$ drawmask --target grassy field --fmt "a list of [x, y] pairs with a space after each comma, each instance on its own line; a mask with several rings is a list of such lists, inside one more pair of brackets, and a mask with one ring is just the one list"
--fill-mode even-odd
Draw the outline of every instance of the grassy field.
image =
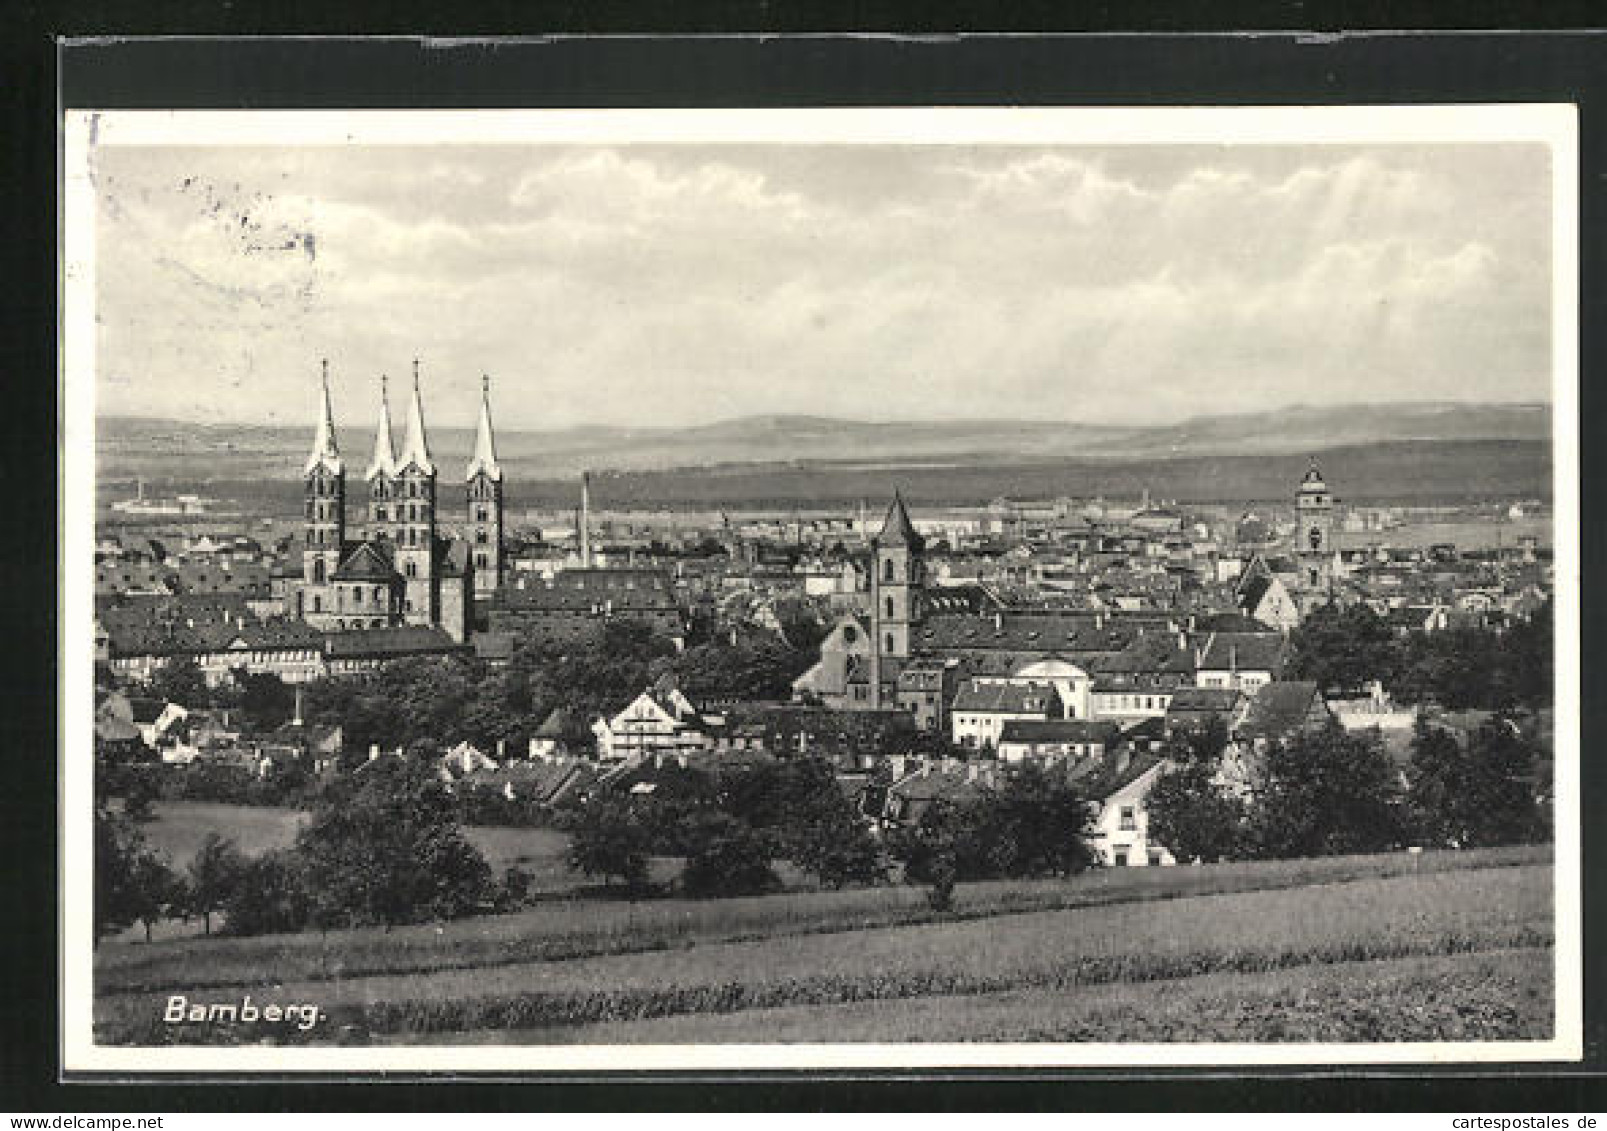
[[675, 949], [704, 944], [879, 927], [1210, 894], [1289, 888], [1359, 879], [1548, 863], [1551, 850], [1545, 846], [1456, 852], [1429, 852], [1416, 859], [1398, 854], [1173, 868], [1100, 869], [1069, 879], [969, 883], [958, 886], [954, 912], [940, 917], [928, 908], [924, 890], [900, 885], [719, 900], [569, 900], [545, 902], [517, 913], [381, 931], [363, 929], [237, 938], [162, 938], [148, 946], [131, 935], [104, 943], [97, 953], [96, 982], [101, 991], [247, 986], [263, 981], [340, 979], [372, 974], [403, 974]]
[[[1544, 947], [1293, 967], [1268, 972], [1213, 974], [1163, 981], [1080, 986], [1063, 990], [1026, 990], [668, 1016], [643, 1020], [530, 1030], [482, 1030], [452, 1038], [474, 1043], [543, 1044], [811, 1043], [828, 1033], [833, 1043], [980, 1042], [1211, 1042], [1517, 1040], [1545, 1037], [1552, 1024], [1551, 952]], [[438, 1035], [407, 1033], [381, 1038], [390, 1044], [440, 1040]]]
[[[1138, 884], [1063, 910], [1001, 913], [1004, 900], [979, 917], [820, 931], [794, 912], [789, 920], [773, 916], [763, 936], [743, 941], [684, 940], [681, 948], [439, 967], [411, 973], [360, 973], [348, 967], [297, 979], [259, 961], [252, 981], [239, 987], [287, 1001], [317, 1002], [329, 1018], [311, 1037], [329, 1040], [344, 1031], [378, 1035], [431, 1034], [448, 1043], [465, 1033], [553, 1031], [545, 1040], [576, 1040], [579, 1027], [670, 1017], [752, 1014], [780, 1008], [829, 1007], [803, 1023], [816, 1040], [837, 1039], [836, 1011], [854, 1004], [987, 997], [996, 1005], [1012, 992], [1041, 997], [1096, 986], [1138, 986], [1179, 979], [1265, 974], [1310, 967], [1548, 947], [1551, 941], [1551, 869], [1533, 863], [1288, 885], [1296, 870], [1265, 873], [1285, 880], [1285, 887], [1210, 896]], [[166, 970], [127, 960], [132, 947], [102, 963], [97, 1018], [100, 1039], [117, 1042], [229, 1039], [225, 1032], [160, 1025], [164, 991], [194, 992], [199, 965]], [[1403, 975], [1370, 994], [1383, 1003], [1406, 994], [1413, 978]], [[1343, 992], [1337, 1000], [1310, 1007], [1344, 1030]], [[1205, 879], [1211, 869], [1156, 869], [1156, 874]], [[1469, 985], [1467, 971], [1441, 970], [1446, 986]], [[1001, 1023], [996, 1010], [980, 1009], [983, 1030]], [[1175, 1039], [1191, 1039], [1186, 1011]], [[1360, 1020], [1354, 1037], [1336, 1039], [1371, 1039]], [[1222, 1023], [1202, 1013], [1197, 1025]], [[781, 896], [777, 910], [800, 897]]]

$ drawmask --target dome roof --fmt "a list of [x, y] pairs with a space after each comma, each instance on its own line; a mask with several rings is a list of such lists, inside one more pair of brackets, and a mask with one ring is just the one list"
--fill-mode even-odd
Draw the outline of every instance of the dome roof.
[[1051, 657], [1045, 659], [1026, 663], [1015, 670], [1011, 675], [1016, 678], [1043, 679], [1048, 680], [1069, 679], [1073, 680], [1090, 678], [1085, 670], [1070, 662], [1056, 657]]

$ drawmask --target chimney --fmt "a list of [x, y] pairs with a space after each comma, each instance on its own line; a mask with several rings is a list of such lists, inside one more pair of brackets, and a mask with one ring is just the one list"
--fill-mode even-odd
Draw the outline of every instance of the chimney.
[[294, 716], [292, 721], [292, 725], [299, 727], [303, 725], [303, 694], [301, 686], [298, 684], [295, 690], [295, 699]]
[[371, 762], [377, 760], [380, 755], [379, 745], [375, 744], [370, 744], [367, 761]]
[[582, 568], [591, 568], [591, 552], [589, 534], [589, 472], [583, 470], [581, 478], [581, 501], [579, 529], [580, 554]]
[[497, 741], [497, 759], [502, 762], [506, 757], [506, 739], [499, 738]]
[[996, 632], [1002, 631], [1002, 612], [995, 612], [994, 621], [994, 627]]

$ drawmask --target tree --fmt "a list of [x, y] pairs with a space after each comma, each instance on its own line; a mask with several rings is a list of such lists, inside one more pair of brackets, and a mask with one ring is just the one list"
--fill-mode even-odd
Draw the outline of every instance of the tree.
[[964, 823], [960, 811], [948, 801], [939, 798], [928, 807], [914, 826], [894, 830], [889, 839], [891, 854], [903, 864], [905, 882], [929, 885], [928, 901], [934, 910], [945, 912], [952, 908], [954, 890], [959, 874], [959, 860], [965, 835]]
[[225, 933], [239, 936], [303, 930], [313, 918], [312, 902], [299, 856], [294, 850], [282, 849], [268, 852], [244, 861], [231, 888], [225, 893], [220, 909], [223, 913]]
[[145, 927], [146, 940], [150, 941], [152, 924], [167, 914], [179, 900], [179, 885], [163, 858], [148, 845], [139, 829], [124, 815], [99, 806], [95, 813], [94, 914], [97, 939], [139, 922]]
[[763, 894], [780, 888], [780, 882], [771, 865], [774, 848], [772, 838], [727, 813], [710, 813], [702, 823], [694, 850], [687, 859], [682, 876], [682, 885], [687, 894], [699, 897]]
[[1162, 772], [1147, 797], [1149, 839], [1154, 843], [1163, 844], [1180, 860], [1198, 860], [1212, 862], [1237, 858], [1245, 853], [1247, 809], [1243, 801], [1220, 786], [1216, 779], [1216, 766], [1203, 762], [1185, 762], [1170, 767]]
[[571, 834], [568, 860], [571, 868], [589, 875], [602, 875], [607, 883], [616, 877], [627, 887], [634, 890], [643, 887], [648, 879], [649, 829], [641, 813], [627, 801], [605, 796], [591, 799], [580, 811]]
[[209, 691], [203, 674], [193, 656], [178, 655], [156, 670], [150, 681], [150, 692], [152, 696], [193, 708], [207, 705], [209, 701]]
[[1511, 718], [1498, 715], [1490, 718], [1462, 742], [1451, 732], [1420, 717], [1414, 730], [1408, 796], [1414, 831], [1427, 843], [1460, 847], [1478, 847], [1530, 842], [1544, 835], [1545, 822], [1536, 791], [1537, 749]]
[[970, 806], [971, 870], [979, 874], [1013, 877], [1077, 874], [1087, 868], [1094, 858], [1087, 842], [1091, 812], [1089, 803], [1062, 773], [1057, 773], [1033, 762], [1012, 770], [1000, 787], [984, 790], [979, 800]]
[[455, 820], [453, 799], [422, 761], [386, 758], [326, 791], [297, 839], [296, 850], [312, 900], [314, 920], [321, 926], [385, 925], [456, 918], [482, 908], [491, 898], [491, 870], [484, 859], [463, 837]]
[[212, 915], [223, 908], [237, 885], [246, 862], [233, 841], [211, 832], [207, 836], [188, 866], [185, 907], [188, 913], [202, 915], [205, 934], [211, 935]]
[[1237, 857], [1244, 854], [1248, 813], [1244, 800], [1221, 786], [1218, 780], [1222, 753], [1228, 741], [1227, 727], [1219, 716], [1212, 714], [1201, 727], [1175, 731], [1166, 744], [1167, 767], [1158, 778], [1147, 799], [1149, 837], [1153, 842], [1164, 844], [1178, 859], [1214, 862]]
[[291, 720], [295, 707], [295, 692], [274, 673], [253, 673], [237, 668], [232, 675], [239, 694], [239, 706], [254, 729], [261, 731], [274, 729]]
[[1397, 658], [1394, 638], [1387, 624], [1366, 604], [1343, 606], [1331, 602], [1314, 610], [1290, 635], [1292, 650], [1290, 664], [1291, 678], [1314, 680], [1325, 689], [1354, 691], [1373, 679], [1386, 680], [1394, 670]]
[[1252, 815], [1253, 835], [1260, 854], [1272, 858], [1375, 852], [1398, 846], [1401, 830], [1395, 768], [1376, 740], [1348, 734], [1337, 722], [1332, 720], [1320, 731], [1298, 734], [1272, 747], [1267, 756], [1264, 786], [1257, 796]]
[[124, 775], [122, 783], [123, 814], [136, 824], [145, 824], [154, 819], [154, 804], [162, 794], [155, 774], [139, 767]]

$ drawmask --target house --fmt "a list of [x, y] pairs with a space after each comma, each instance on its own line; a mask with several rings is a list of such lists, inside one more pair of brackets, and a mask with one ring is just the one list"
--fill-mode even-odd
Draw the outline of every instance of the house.
[[702, 749], [709, 744], [708, 725], [701, 714], [678, 688], [661, 681], [659, 685], [645, 690], [612, 718], [596, 720], [592, 728], [597, 740], [598, 756], [606, 761], [621, 761], [632, 764], [663, 754], [677, 755], [689, 751]]
[[446, 781], [451, 782], [471, 775], [483, 770], [496, 770], [500, 763], [495, 759], [483, 753], [471, 743], [465, 741], [459, 743], [442, 756], [437, 765], [439, 775]]
[[998, 754], [1001, 761], [1008, 763], [1027, 761], [1045, 762], [1058, 761], [1075, 761], [1086, 758], [1102, 759], [1117, 743], [1121, 729], [1112, 722], [1099, 722], [1083, 719], [1053, 719], [1049, 720], [1014, 720], [1004, 723], [998, 745]]
[[1252, 576], [1242, 579], [1235, 595], [1236, 604], [1240, 612], [1260, 623], [1279, 631], [1287, 631], [1299, 625], [1301, 616], [1299, 608], [1280, 577], [1269, 572], [1259, 572]]
[[1288, 643], [1284, 635], [1269, 633], [1214, 633], [1208, 633], [1204, 641], [1196, 646], [1196, 687], [1231, 688], [1250, 692], [1281, 677], [1287, 661]]
[[895, 700], [899, 708], [911, 712], [918, 730], [942, 733], [947, 729], [949, 706], [956, 692], [959, 679], [959, 661], [952, 658], [947, 660], [925, 659], [910, 662], [899, 671], [896, 680]]
[[1207, 725], [1212, 718], [1218, 718], [1225, 728], [1235, 718], [1245, 699], [1244, 693], [1237, 688], [1223, 687], [1194, 687], [1178, 689], [1172, 696], [1165, 717], [1166, 728], [1169, 733], [1178, 730], [1198, 730]]
[[324, 659], [329, 675], [334, 676], [361, 674], [376, 669], [385, 662], [409, 657], [469, 654], [473, 646], [456, 642], [443, 627], [426, 625], [399, 625], [390, 627], [351, 629], [329, 633], [324, 639]]
[[[942, 801], [952, 805], [962, 805], [993, 784], [993, 768], [988, 764], [974, 760], [962, 763], [954, 759], [921, 759], [907, 769], [905, 760], [895, 759], [894, 780], [880, 797], [884, 808], [876, 815], [884, 825], [917, 826], [934, 803]], [[868, 797], [875, 791], [867, 791]]]
[[951, 709], [952, 739], [957, 744], [973, 748], [997, 748], [1005, 723], [1012, 721], [1045, 720], [1064, 717], [1064, 706], [1057, 690], [1052, 684], [1025, 684], [1007, 680], [998, 681], [973, 678], [959, 689]]
[[1415, 632], [1431, 632], [1444, 630], [1449, 625], [1449, 611], [1445, 606], [1437, 605], [1406, 605], [1389, 609], [1384, 618], [1386, 624], [1396, 635], [1405, 636]]
[[570, 748], [576, 736], [585, 730], [565, 707], [555, 707], [547, 716], [531, 737], [529, 744], [529, 756], [532, 761], [540, 759], [548, 760], [574, 753]]
[[1098, 773], [1083, 777], [1078, 784], [1098, 804], [1090, 842], [1101, 864], [1109, 867], [1170, 866], [1177, 862], [1168, 848], [1150, 840], [1147, 797], [1168, 764], [1155, 753], [1130, 753], [1124, 748], [1105, 764]]

